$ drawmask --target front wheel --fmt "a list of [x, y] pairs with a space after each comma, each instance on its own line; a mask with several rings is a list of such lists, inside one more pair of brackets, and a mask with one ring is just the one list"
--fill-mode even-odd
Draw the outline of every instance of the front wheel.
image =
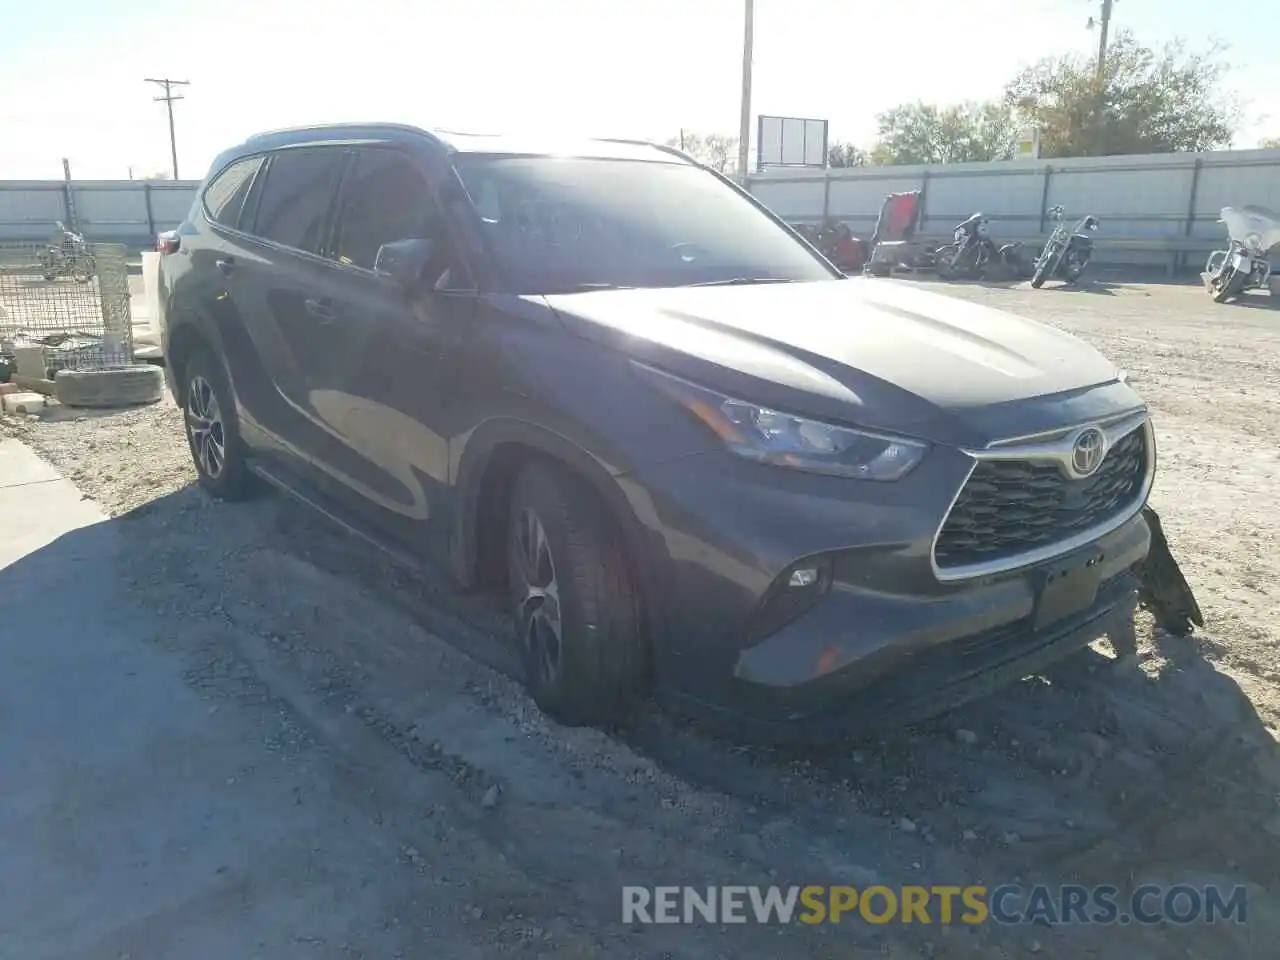
[[1035, 271], [1031, 280], [1031, 286], [1037, 289], [1041, 288], [1048, 278], [1052, 275], [1057, 259], [1057, 253], [1055, 249], [1045, 249], [1037, 261]]
[[1213, 296], [1213, 303], [1225, 303], [1238, 297], [1244, 292], [1244, 287], [1249, 281], [1249, 274], [1229, 266], [1223, 273], [1221, 283], [1217, 285], [1217, 291]]
[[1209, 281], [1209, 290], [1215, 303], [1226, 303], [1243, 291], [1248, 275], [1244, 274], [1231, 265], [1223, 266], [1220, 273]]
[[950, 244], [938, 248], [935, 252], [935, 259], [937, 274], [940, 279], [949, 280], [956, 276], [956, 262], [959, 258], [961, 252], [958, 244]]
[[539, 462], [528, 465], [517, 478], [510, 501], [507, 542], [509, 595], [514, 626], [530, 693], [542, 711], [560, 723], [571, 726], [605, 724], [623, 720], [639, 700], [648, 677], [638, 601], [622, 541], [590, 490], [580, 481], [557, 467]]

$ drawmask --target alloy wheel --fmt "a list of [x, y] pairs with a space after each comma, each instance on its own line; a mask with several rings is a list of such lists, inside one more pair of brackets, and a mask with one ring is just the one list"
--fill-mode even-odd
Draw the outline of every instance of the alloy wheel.
[[200, 468], [211, 479], [217, 480], [223, 470], [226, 459], [226, 446], [225, 429], [218, 401], [211, 385], [203, 376], [198, 375], [192, 378], [187, 395], [186, 422], [191, 444]]
[[562, 650], [562, 617], [556, 570], [544, 527], [535, 512], [526, 508], [520, 514], [511, 540], [513, 589], [517, 602], [517, 613], [521, 638], [531, 663], [544, 683], [553, 683], [560, 670]]

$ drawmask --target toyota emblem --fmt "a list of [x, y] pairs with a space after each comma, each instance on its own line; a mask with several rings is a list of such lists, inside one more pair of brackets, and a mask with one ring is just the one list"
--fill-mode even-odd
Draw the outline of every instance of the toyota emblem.
[[1076, 477], [1082, 479], [1093, 475], [1102, 463], [1106, 453], [1107, 443], [1105, 435], [1099, 428], [1090, 426], [1085, 428], [1078, 433], [1073, 443], [1070, 464], [1072, 474]]

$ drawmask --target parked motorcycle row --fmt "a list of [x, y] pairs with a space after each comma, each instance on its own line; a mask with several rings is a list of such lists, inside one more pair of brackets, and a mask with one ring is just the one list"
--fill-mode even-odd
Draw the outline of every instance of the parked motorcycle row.
[[1050, 280], [1059, 280], [1071, 285], [1079, 280], [1093, 253], [1093, 233], [1101, 224], [1096, 216], [1084, 215], [1072, 227], [1064, 220], [1065, 208], [1057, 205], [1046, 212], [1054, 221], [1054, 230], [1039, 252], [1030, 252], [1021, 241], [998, 243], [991, 237], [989, 218], [978, 212], [955, 225], [952, 242], [936, 248], [932, 254], [938, 276], [944, 280], [1031, 279], [1031, 286], [1038, 289]]
[[[1079, 282], [1094, 253], [1094, 235], [1100, 228], [1099, 218], [1089, 213], [1070, 221], [1062, 204], [1045, 211], [1054, 228], [1039, 251], [1030, 251], [1019, 241], [999, 243], [990, 236], [990, 220], [979, 211], [954, 226], [952, 241], [938, 246], [913, 239], [919, 220], [919, 191], [887, 195], [871, 239], [855, 237], [846, 225], [827, 221], [819, 225], [799, 225], [795, 228], [841, 270], [885, 277], [900, 269], [935, 272], [944, 280], [994, 280], [1027, 279], [1037, 290], [1052, 280], [1069, 285]], [[1272, 271], [1270, 257], [1280, 251], [1280, 214], [1259, 206], [1223, 207], [1220, 222], [1228, 228], [1229, 248], [1212, 252], [1201, 276], [1211, 296], [1219, 304], [1235, 300], [1248, 290], [1266, 288]]]
[[57, 225], [59, 232], [58, 238], [41, 251], [38, 258], [43, 278], [48, 281], [69, 277], [80, 283], [87, 283], [96, 274], [96, 262], [89, 245], [82, 234], [71, 230], [60, 220]]

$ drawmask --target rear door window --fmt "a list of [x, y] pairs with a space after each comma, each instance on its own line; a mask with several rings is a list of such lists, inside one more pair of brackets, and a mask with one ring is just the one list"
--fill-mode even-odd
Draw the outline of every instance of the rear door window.
[[365, 148], [358, 151], [354, 165], [344, 180], [334, 253], [340, 263], [372, 269], [379, 249], [383, 244], [410, 239], [429, 239], [445, 242], [443, 216], [432, 195], [426, 177], [406, 154], [390, 148]]
[[313, 253], [321, 253], [331, 196], [345, 155], [344, 149], [335, 147], [289, 148], [272, 155], [257, 207], [253, 234], [295, 249]]
[[204, 201], [206, 213], [214, 223], [233, 228], [238, 228], [240, 217], [256, 173], [264, 160], [259, 155], [236, 161], [214, 179], [205, 190]]

